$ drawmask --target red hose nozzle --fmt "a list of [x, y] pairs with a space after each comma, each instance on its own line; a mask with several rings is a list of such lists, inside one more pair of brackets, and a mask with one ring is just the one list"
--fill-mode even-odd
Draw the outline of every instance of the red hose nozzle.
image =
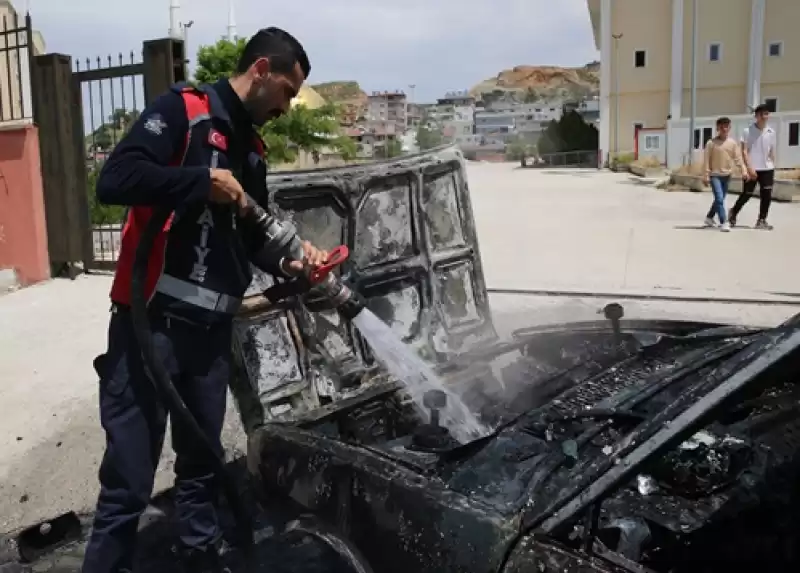
[[348, 247], [344, 245], [340, 245], [329, 252], [329, 256], [323, 264], [312, 269], [309, 274], [308, 279], [312, 285], [316, 285], [324, 281], [331, 272], [346, 261], [349, 256], [349, 251]]

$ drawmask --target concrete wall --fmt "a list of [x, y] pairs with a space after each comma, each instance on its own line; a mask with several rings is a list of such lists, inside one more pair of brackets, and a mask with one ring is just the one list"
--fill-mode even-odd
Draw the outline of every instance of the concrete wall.
[[[761, 81], [761, 91], [762, 99], [769, 97], [778, 97], [778, 111], [791, 111], [800, 110], [800, 49], [800, 34], [798, 27], [800, 20], [800, 3], [796, 0], [766, 0], [764, 26], [764, 54]], [[782, 43], [782, 52], [780, 56], [770, 56], [768, 50], [769, 44]]]
[[12, 128], [0, 126], [0, 269], [14, 269], [21, 284], [30, 284], [47, 279], [50, 275], [42, 181], [39, 154], [38, 129], [30, 124]]
[[666, 128], [645, 128], [638, 131], [638, 136], [636, 139], [636, 144], [635, 155], [637, 159], [656, 158], [662, 166], [666, 164], [667, 144], [667, 132]]
[[[748, 112], [746, 89], [749, 63], [751, 14], [752, 0], [703, 0], [698, 2], [697, 77], [697, 116], [719, 114], [741, 114]], [[683, 100], [682, 107], [683, 115], [690, 114], [691, 80], [691, 60], [693, 5], [692, 0], [684, 0], [683, 17]], [[721, 58], [717, 61], [710, 61], [710, 44], [719, 44]], [[665, 44], [668, 57], [670, 43]], [[671, 12], [667, 21], [672, 21]]]
[[[619, 123], [618, 146], [621, 154], [633, 150], [634, 124], [639, 123], [648, 128], [662, 128], [670, 114], [675, 119], [691, 115], [691, 85], [693, 0], [587, 0], [588, 12], [597, 45], [601, 52], [600, 146], [606, 156], [613, 151], [616, 127]], [[696, 116], [703, 117], [732, 116], [751, 112], [751, 106], [776, 97], [778, 111], [800, 111], [800, 34], [796, 31], [800, 18], [800, 0], [699, 0], [698, 6], [696, 66], [697, 70]], [[645, 51], [646, 66], [636, 68], [634, 60], [637, 51]], [[780, 42], [781, 54], [771, 56], [769, 46]], [[617, 79], [619, 84], [620, 121], [615, 116], [617, 100]], [[711, 59], [712, 45], [718, 46], [718, 57]], [[617, 41], [612, 36], [621, 34]]]

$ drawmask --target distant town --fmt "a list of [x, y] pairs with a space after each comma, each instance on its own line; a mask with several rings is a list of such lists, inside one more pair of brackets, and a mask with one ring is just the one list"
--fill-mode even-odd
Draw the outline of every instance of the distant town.
[[403, 153], [413, 153], [422, 149], [445, 143], [455, 144], [469, 157], [475, 159], [489, 159], [504, 156], [511, 145], [521, 145], [533, 150], [549, 123], [560, 120], [567, 111], [577, 111], [589, 125], [597, 125], [599, 121], [599, 98], [589, 92], [579, 100], [563, 90], [561, 97], [540, 97], [534, 89], [527, 90], [498, 90], [482, 93], [466, 90], [445, 93], [433, 103], [415, 103], [409, 93], [401, 90], [375, 91], [368, 93], [362, 106], [346, 101], [342, 122], [345, 133], [356, 141], [359, 156], [364, 158], [385, 157]]

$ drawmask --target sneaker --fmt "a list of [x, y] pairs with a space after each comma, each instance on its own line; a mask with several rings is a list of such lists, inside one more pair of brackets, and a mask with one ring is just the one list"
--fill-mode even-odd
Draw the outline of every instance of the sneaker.
[[720, 231], [725, 232], [730, 232], [731, 228], [729, 222], [724, 222], [720, 227]]
[[773, 230], [773, 226], [767, 223], [768, 222], [764, 219], [760, 219], [756, 222], [755, 229], [764, 230]]
[[707, 217], [704, 222], [704, 226], [707, 227], [714, 227], [715, 225], [715, 221], [711, 218]]
[[736, 217], [737, 216], [733, 214], [729, 214], [728, 221], [729, 224], [731, 228], [735, 227], [737, 223]]

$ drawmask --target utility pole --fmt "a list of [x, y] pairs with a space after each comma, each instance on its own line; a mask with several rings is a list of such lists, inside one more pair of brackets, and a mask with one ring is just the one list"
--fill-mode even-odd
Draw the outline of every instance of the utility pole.
[[414, 102], [414, 91], [417, 85], [413, 84], [409, 84], [409, 96], [406, 100], [406, 129], [412, 127], [412, 119], [410, 114], [412, 106]]
[[696, 59], [697, 53], [697, 35], [698, 13], [698, 0], [693, 0], [692, 31], [691, 58], [691, 93], [690, 114], [689, 137], [689, 147], [688, 164], [692, 165], [694, 161], [694, 139], [696, 116], [697, 94], [697, 64]]
[[620, 115], [620, 105], [619, 68], [619, 41], [623, 36], [623, 33], [618, 34], [611, 34], [614, 41], [615, 58], [614, 65], [614, 82], [615, 104], [615, 118], [614, 141], [614, 161], [616, 161], [619, 155], [619, 137]]

